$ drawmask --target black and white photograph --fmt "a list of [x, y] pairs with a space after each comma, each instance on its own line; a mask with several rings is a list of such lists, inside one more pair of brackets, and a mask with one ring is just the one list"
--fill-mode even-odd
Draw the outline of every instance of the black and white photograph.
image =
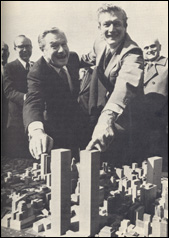
[[168, 1], [1, 1], [1, 237], [168, 237]]

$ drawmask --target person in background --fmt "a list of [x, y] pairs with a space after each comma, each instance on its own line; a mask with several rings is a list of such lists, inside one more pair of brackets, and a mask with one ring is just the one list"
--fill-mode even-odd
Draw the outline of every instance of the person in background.
[[39, 46], [43, 55], [34, 65], [28, 76], [28, 91], [26, 99], [24, 102], [24, 108], [23, 113], [25, 129], [29, 136], [29, 148], [31, 153], [34, 158], [39, 159], [41, 154], [45, 152], [49, 153], [52, 148], [64, 148], [72, 150], [72, 157], [78, 158], [78, 133], [78, 123], [79, 119], [78, 114], [78, 106], [77, 99], [79, 91], [79, 59], [76, 53], [70, 52], [67, 43], [67, 39], [65, 33], [54, 26], [53, 28], [45, 30], [38, 38]]
[[168, 166], [168, 145], [167, 141], [168, 137], [167, 133], [168, 123], [168, 58], [164, 57], [165, 56], [160, 55], [161, 49], [161, 45], [158, 39], [152, 36], [148, 39], [145, 39], [143, 49], [145, 62], [144, 75], [144, 85], [145, 103], [144, 107], [146, 119], [145, 124], [146, 137], [145, 138], [145, 153], [146, 153], [145, 157], [158, 156], [162, 156], [164, 160], [163, 165], [163, 169], [167, 170]]
[[8, 60], [10, 54], [8, 45], [4, 42], [2, 42], [1, 45], [1, 73], [3, 73], [3, 67], [7, 64]]
[[32, 54], [32, 44], [31, 40], [24, 35], [20, 35], [15, 38], [14, 43], [14, 49], [17, 55], [17, 59], [7, 64], [4, 68], [3, 87], [5, 96], [8, 101], [8, 109], [7, 132], [7, 156], [14, 158], [20, 158], [31, 157], [29, 153], [28, 146], [28, 141], [26, 135], [25, 137], [23, 122], [23, 116], [22, 112], [23, 108], [23, 103], [26, 97], [27, 89], [27, 75], [29, 70], [33, 63], [29, 60]]
[[2, 88], [1, 101], [2, 109], [1, 114], [2, 124], [1, 132], [2, 130], [2, 141], [1, 148], [2, 154], [4, 157], [6, 153], [5, 150], [7, 141], [6, 137], [7, 131], [7, 126], [8, 108], [8, 103], [6, 98], [4, 94], [3, 85], [3, 78], [4, 66], [7, 64], [8, 60], [10, 54], [8, 45], [4, 42], [2, 42], [1, 45], [1, 84]]
[[117, 6], [107, 3], [98, 9], [98, 22], [101, 35], [100, 39], [95, 41], [92, 52], [82, 57], [82, 65], [96, 65], [93, 71], [92, 78], [90, 84], [89, 107], [89, 113], [94, 129], [91, 139], [86, 148], [88, 150], [98, 149], [101, 153], [102, 160], [107, 161], [114, 166], [121, 166], [125, 164], [131, 164], [132, 160], [137, 161], [140, 153], [141, 142], [139, 138], [139, 133], [141, 129], [142, 120], [140, 115], [142, 115], [141, 111], [142, 109], [141, 103], [143, 95], [143, 72], [144, 64], [142, 51], [134, 41], [130, 37], [127, 32], [127, 16], [124, 10]]

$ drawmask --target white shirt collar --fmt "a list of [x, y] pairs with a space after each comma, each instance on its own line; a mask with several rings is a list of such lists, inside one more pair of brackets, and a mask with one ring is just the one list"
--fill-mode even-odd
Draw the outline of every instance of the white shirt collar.
[[[22, 60], [22, 59], [18, 57], [18, 59], [25, 69], [26, 69], [26, 63], [28, 63]], [[30, 63], [30, 61], [27, 62]]]

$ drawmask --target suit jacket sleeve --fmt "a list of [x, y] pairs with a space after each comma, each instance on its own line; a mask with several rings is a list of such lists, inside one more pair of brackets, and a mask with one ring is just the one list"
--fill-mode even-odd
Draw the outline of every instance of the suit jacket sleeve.
[[10, 100], [15, 103], [21, 106], [23, 106], [24, 98], [23, 100], [24, 96], [24, 93], [21, 92], [16, 89], [14, 82], [13, 77], [12, 77], [14, 72], [9, 65], [6, 65], [4, 68], [3, 86], [5, 97], [9, 100]]
[[[138, 50], [133, 50], [124, 55], [124, 56], [120, 62], [120, 68], [116, 81], [114, 90], [109, 99], [105, 107], [106, 109], [110, 109], [111, 111], [112, 104], [116, 104], [117, 105], [124, 110], [129, 103], [141, 92], [142, 92], [143, 86], [143, 66], [144, 68], [143, 58], [141, 54], [140, 55]], [[110, 76], [111, 78], [111, 74], [110, 72]]]
[[37, 68], [38, 67], [33, 67], [31, 71], [29, 72], [27, 80], [28, 86], [28, 92], [26, 98], [25, 102], [24, 100], [23, 114], [23, 118], [25, 129], [26, 131], [29, 125], [29, 124], [35, 121], [40, 121], [43, 123], [44, 102], [44, 101], [42, 85], [42, 76]]

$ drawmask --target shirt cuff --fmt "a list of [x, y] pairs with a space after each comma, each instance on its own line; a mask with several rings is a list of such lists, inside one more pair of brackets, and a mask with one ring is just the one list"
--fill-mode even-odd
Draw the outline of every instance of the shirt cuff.
[[30, 123], [28, 127], [28, 134], [31, 136], [33, 132], [34, 131], [38, 129], [44, 130], [44, 127], [42, 122], [40, 121], [35, 121], [31, 123]]
[[113, 103], [107, 103], [105, 107], [103, 108], [102, 112], [106, 111], [107, 110], [113, 111], [114, 112], [118, 114], [118, 115], [123, 113], [123, 109], [118, 105]]

